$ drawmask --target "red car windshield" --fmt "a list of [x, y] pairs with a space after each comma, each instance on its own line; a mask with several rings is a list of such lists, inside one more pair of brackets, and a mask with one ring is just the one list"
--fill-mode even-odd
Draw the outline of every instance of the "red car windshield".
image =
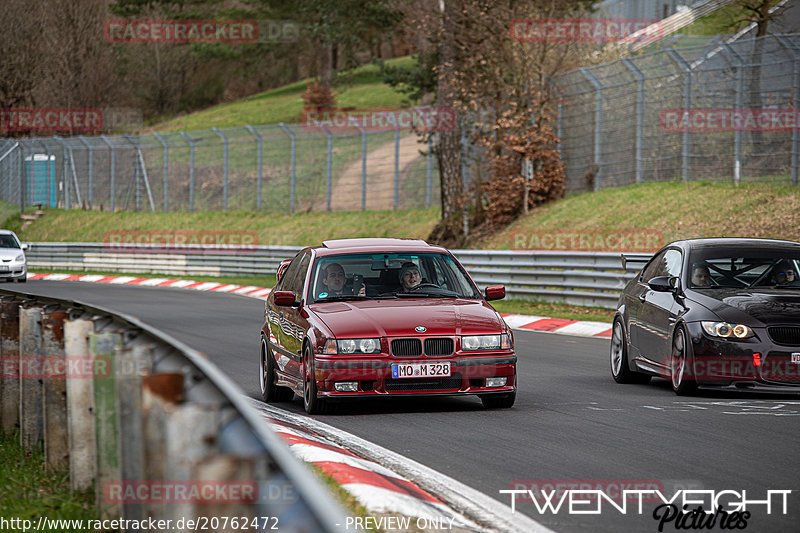
[[411, 253], [365, 253], [324, 256], [317, 260], [311, 278], [311, 300], [317, 303], [345, 299], [428, 297], [481, 299], [480, 294], [474, 284], [453, 257], [448, 254], [437, 252], [415, 252]]

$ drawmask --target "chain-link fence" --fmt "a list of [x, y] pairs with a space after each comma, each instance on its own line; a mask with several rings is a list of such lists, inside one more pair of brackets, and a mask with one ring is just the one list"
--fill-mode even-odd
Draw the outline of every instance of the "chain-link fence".
[[797, 185], [800, 142], [800, 35], [788, 34], [734, 40], [714, 39], [704, 45], [668, 49], [622, 59], [594, 67], [582, 68], [554, 77], [553, 86], [560, 96], [558, 131], [566, 169], [568, 190], [596, 189], [645, 182], [673, 180], [722, 179], [737, 182], [752, 179]]
[[53, 207], [80, 207], [114, 210], [176, 211], [246, 209], [278, 212], [416, 208], [437, 205], [439, 201], [439, 170], [429, 143], [422, 143], [413, 131], [332, 131], [300, 124], [280, 124], [138, 135], [54, 137], [0, 139], [0, 199], [19, 205], [40, 204]]

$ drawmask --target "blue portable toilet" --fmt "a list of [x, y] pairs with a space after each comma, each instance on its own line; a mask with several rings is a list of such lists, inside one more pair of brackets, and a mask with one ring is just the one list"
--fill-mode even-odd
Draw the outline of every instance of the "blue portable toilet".
[[56, 165], [56, 159], [55, 155], [49, 155], [49, 162], [47, 154], [34, 154], [25, 158], [25, 174], [27, 178], [27, 195], [29, 204], [36, 204], [40, 203], [44, 206], [57, 207], [57, 193], [55, 173]]

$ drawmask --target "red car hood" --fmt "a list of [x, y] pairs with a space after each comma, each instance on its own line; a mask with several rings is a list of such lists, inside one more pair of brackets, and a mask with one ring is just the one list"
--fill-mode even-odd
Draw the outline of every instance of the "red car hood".
[[[314, 304], [309, 307], [328, 327], [336, 338], [364, 338], [389, 336], [497, 334], [503, 330], [502, 321], [491, 307], [478, 300], [429, 299], [413, 299], [409, 300], [375, 300]], [[420, 325], [427, 330], [420, 333], [414, 329]]]

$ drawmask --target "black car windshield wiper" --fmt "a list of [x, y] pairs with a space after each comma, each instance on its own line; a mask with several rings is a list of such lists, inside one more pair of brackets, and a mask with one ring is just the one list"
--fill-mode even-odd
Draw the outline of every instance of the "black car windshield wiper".
[[324, 298], [317, 298], [314, 303], [319, 303], [331, 301], [337, 301], [360, 300], [367, 300], [372, 298], [368, 296], [358, 295], [330, 295]]
[[412, 292], [398, 292], [394, 294], [398, 297], [404, 297], [408, 298], [419, 297], [430, 297], [453, 298], [458, 298], [458, 294], [450, 292], [437, 292], [417, 291]]

